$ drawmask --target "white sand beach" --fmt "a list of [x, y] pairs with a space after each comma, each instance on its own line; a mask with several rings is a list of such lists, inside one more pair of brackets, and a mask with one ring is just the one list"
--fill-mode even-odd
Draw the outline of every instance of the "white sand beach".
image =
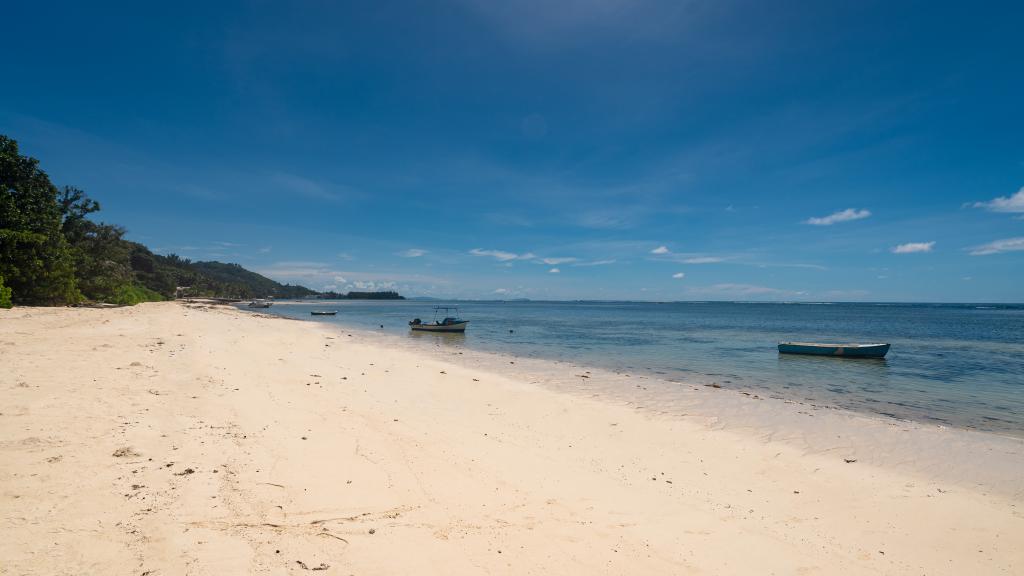
[[[0, 311], [0, 574], [197, 574], [903, 574], [1024, 574], [1024, 499], [1014, 483], [957, 481], [968, 476], [900, 464], [909, 452], [874, 459], [767, 432], [770, 423], [722, 428], [707, 418], [667, 414], [535, 384], [529, 380], [393, 346], [323, 325], [252, 314], [229, 307], [169, 302], [114, 309], [18, 308]], [[1017, 453], [1000, 475], [1024, 474]], [[887, 454], [887, 435], [867, 435]], [[950, 468], [971, 467], [960, 451]], [[939, 438], [921, 452], [933, 453], [944, 444]]]

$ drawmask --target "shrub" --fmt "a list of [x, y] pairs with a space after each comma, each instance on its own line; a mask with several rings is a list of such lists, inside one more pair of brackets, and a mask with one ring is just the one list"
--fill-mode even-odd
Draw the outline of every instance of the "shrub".
[[4, 308], [8, 309], [12, 307], [12, 289], [4, 285], [4, 281], [2, 276], [0, 276], [0, 308]]
[[121, 305], [134, 305], [143, 302], [156, 301], [160, 301], [164, 300], [163, 296], [156, 292], [145, 287], [136, 285], [126, 284], [115, 289], [111, 303]]

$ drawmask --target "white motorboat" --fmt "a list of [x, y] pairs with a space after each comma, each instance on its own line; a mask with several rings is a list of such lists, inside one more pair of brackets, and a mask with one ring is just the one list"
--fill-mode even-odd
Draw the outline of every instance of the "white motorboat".
[[460, 333], [465, 331], [469, 321], [458, 318], [458, 308], [452, 307], [441, 307], [439, 306], [434, 308], [435, 312], [434, 322], [430, 323], [424, 323], [418, 318], [409, 322], [410, 329], [414, 331], [441, 332], [455, 332]]

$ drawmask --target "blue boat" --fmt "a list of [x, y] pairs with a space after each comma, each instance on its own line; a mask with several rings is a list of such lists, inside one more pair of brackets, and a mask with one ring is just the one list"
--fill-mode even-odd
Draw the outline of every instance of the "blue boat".
[[778, 345], [779, 354], [796, 354], [860, 358], [883, 358], [889, 350], [890, 344], [886, 343], [872, 344], [841, 344], [794, 342], [783, 342]]

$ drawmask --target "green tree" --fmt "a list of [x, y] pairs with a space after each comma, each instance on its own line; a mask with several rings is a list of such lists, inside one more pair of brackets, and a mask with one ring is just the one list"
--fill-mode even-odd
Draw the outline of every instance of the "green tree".
[[20, 155], [16, 141], [0, 134], [0, 273], [13, 291], [12, 302], [22, 304], [60, 305], [76, 302], [80, 297], [75, 281], [73, 263], [69, 248], [62, 231], [62, 211], [57, 201], [58, 191], [43, 171], [38, 168], [38, 160]]

